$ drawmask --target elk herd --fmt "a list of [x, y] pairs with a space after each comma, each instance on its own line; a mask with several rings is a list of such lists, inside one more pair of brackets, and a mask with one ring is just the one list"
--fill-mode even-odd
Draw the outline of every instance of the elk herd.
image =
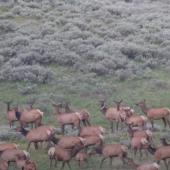
[[[162, 120], [165, 128], [170, 125], [170, 110], [167, 108], [148, 108], [145, 100], [141, 101], [135, 105], [139, 107], [144, 114], [144, 115], [137, 114], [134, 109], [128, 106], [122, 106], [122, 100], [114, 102], [116, 106], [108, 106], [104, 100], [99, 101], [99, 110], [103, 115], [100, 116], [109, 122], [111, 133], [115, 133], [122, 130], [127, 132], [131, 143], [128, 145], [122, 144], [124, 141], [114, 142], [108, 144], [105, 139], [106, 134], [110, 130], [107, 130], [100, 125], [95, 125], [91, 123], [91, 116], [88, 110], [84, 108], [76, 110], [71, 109], [69, 103], [51, 103], [55, 113], [56, 120], [61, 129], [62, 136], [56, 135], [56, 127], [46, 124], [42, 122], [44, 114], [41, 110], [33, 107], [33, 102], [28, 109], [20, 109], [18, 106], [11, 108], [11, 102], [6, 102], [7, 108], [7, 117], [10, 127], [13, 127], [15, 122], [18, 121], [19, 126], [15, 129], [24, 135], [27, 142], [27, 151], [21, 149], [19, 145], [14, 143], [0, 143], [0, 170], [8, 170], [13, 161], [16, 168], [22, 170], [37, 170], [37, 163], [31, 159], [31, 155], [28, 151], [32, 148], [30, 148], [32, 143], [37, 151], [41, 147], [43, 147], [43, 143], [47, 143], [48, 150], [47, 155], [49, 159], [49, 167], [57, 167], [58, 162], [62, 163], [60, 169], [63, 169], [66, 165], [71, 169], [70, 161], [73, 159], [77, 161], [79, 167], [82, 168], [86, 165], [87, 167], [88, 159], [92, 156], [99, 155], [101, 156], [100, 167], [101, 168], [105, 160], [109, 158], [109, 165], [112, 166], [113, 159], [117, 157], [119, 159], [127, 166], [135, 170], [160, 170], [161, 166], [164, 166], [168, 170], [168, 160], [170, 157], [170, 146], [164, 137], [161, 137], [160, 142], [161, 142], [160, 146], [155, 146], [154, 135], [154, 120]], [[132, 155], [129, 150], [133, 151], [134, 156], [138, 155], [141, 159], [144, 153], [146, 156], [149, 154], [153, 155], [153, 162], [137, 163], [132, 159]], [[71, 129], [78, 129], [78, 134], [73, 136], [69, 135], [65, 135], [65, 127], [69, 124]], [[31, 124], [31, 130], [25, 127]], [[162, 161], [164, 165], [159, 164]], [[148, 126], [149, 122], [152, 126]], [[114, 129], [114, 123], [116, 127]]]

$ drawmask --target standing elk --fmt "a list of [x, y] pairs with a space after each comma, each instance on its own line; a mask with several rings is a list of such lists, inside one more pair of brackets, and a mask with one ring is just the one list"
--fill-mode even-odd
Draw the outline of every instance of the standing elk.
[[113, 107], [107, 107], [105, 103], [106, 102], [102, 100], [101, 102], [100, 100], [100, 110], [104, 115], [106, 119], [110, 122], [110, 126], [112, 133], [113, 131], [113, 123], [115, 120], [116, 124], [116, 129], [118, 130], [119, 123], [120, 121], [120, 112], [118, 110], [120, 107], [120, 103], [121, 105], [122, 100], [118, 103], [117, 104], [117, 108]]
[[19, 120], [21, 128], [22, 127], [23, 127], [27, 124], [31, 123], [35, 123], [35, 127], [37, 127], [41, 125], [42, 118], [44, 113], [38, 109], [25, 110], [22, 112], [18, 110], [18, 105], [15, 109], [15, 112], [17, 120]]
[[90, 126], [91, 124], [89, 118], [90, 120], [90, 114], [88, 110], [87, 109], [83, 109], [75, 110], [71, 109], [68, 102], [67, 101], [64, 105], [65, 111], [67, 113], [78, 112], [82, 115], [82, 119], [81, 120], [84, 126]]
[[63, 135], [64, 133], [65, 125], [72, 125], [72, 127], [78, 127], [76, 128], [80, 130], [81, 126], [80, 128], [80, 122], [82, 118], [82, 115], [78, 112], [68, 113], [64, 113], [60, 112], [60, 109], [62, 105], [61, 103], [57, 104], [52, 103], [54, 104], [51, 105], [55, 108], [55, 113], [58, 121], [61, 127]]
[[125, 161], [125, 158], [127, 158], [127, 152], [128, 148], [124, 145], [118, 144], [108, 144], [104, 145], [101, 145], [95, 148], [95, 152], [102, 155], [103, 158], [102, 159], [100, 163], [100, 168], [102, 167], [104, 160], [105, 160], [109, 158], [110, 160], [110, 166], [112, 165], [112, 161], [114, 157], [119, 157], [122, 161], [124, 165]]
[[12, 102], [12, 100], [10, 101], [4, 101], [5, 104], [6, 102], [7, 108], [7, 118], [9, 123], [10, 129], [14, 124], [14, 122], [18, 121], [17, 116], [16, 118], [16, 113], [14, 112], [16, 112], [14, 108], [12, 110], [10, 106]]
[[28, 141], [27, 151], [28, 150], [29, 150], [31, 143], [34, 143], [35, 149], [38, 149], [38, 142], [43, 142], [45, 141], [50, 142], [48, 141], [53, 140], [57, 141], [57, 139], [55, 139], [54, 135], [54, 131], [56, 131], [50, 128], [47, 128], [46, 124], [45, 126], [41, 126], [33, 129], [29, 131], [23, 128], [20, 129], [20, 132], [25, 136]]
[[131, 114], [135, 111], [129, 107], [125, 107], [121, 106], [123, 107], [120, 106], [123, 100], [118, 101], [114, 101], [115, 104], [116, 102], [116, 107], [107, 107], [104, 100], [101, 100], [100, 103], [100, 110], [104, 115], [106, 119], [110, 122], [110, 126], [112, 133], [113, 131], [113, 122], [116, 122], [116, 130], [118, 130], [119, 123], [120, 123], [124, 122], [127, 116], [128, 114], [128, 116], [133, 115]]
[[54, 158], [55, 162], [55, 167], [57, 163], [57, 161], [61, 161], [62, 163], [61, 169], [63, 169], [66, 163], [68, 166], [70, 170], [71, 168], [71, 167], [69, 163], [71, 159], [75, 156], [76, 156], [77, 153], [85, 147], [81, 145], [77, 145], [72, 149], [65, 149], [60, 146], [56, 145], [54, 149], [54, 147], [50, 148], [48, 153], [50, 160], [50, 164], [51, 166], [51, 162]]
[[158, 120], [162, 119], [162, 120], [164, 124], [165, 129], [167, 125], [167, 122], [170, 128], [170, 122], [169, 118], [170, 114], [170, 110], [167, 108], [148, 108], [146, 105], [146, 100], [144, 99], [145, 100], [138, 102], [140, 103], [136, 103], [136, 105], [140, 107], [143, 113], [146, 114], [146, 115], [150, 121], [152, 125], [152, 128], [154, 128], [154, 120]]

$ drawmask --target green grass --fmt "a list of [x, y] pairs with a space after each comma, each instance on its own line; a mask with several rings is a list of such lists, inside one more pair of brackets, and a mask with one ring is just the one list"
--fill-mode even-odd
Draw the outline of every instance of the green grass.
[[[99, 124], [103, 126], [107, 129], [107, 134], [105, 139], [106, 143], [115, 143], [121, 141], [128, 140], [126, 131], [118, 132], [114, 136], [108, 131], [110, 131], [108, 122], [104, 118], [104, 116], [100, 113], [98, 104], [98, 100], [102, 98], [106, 98], [109, 105], [113, 105], [113, 100], [123, 99], [126, 105], [134, 106], [134, 109], [141, 114], [141, 111], [133, 105], [134, 103], [140, 100], [145, 98], [149, 106], [155, 106], [153, 107], [163, 106], [170, 107], [170, 100], [169, 87], [162, 89], [154, 84], [154, 80], [158, 80], [170, 85], [170, 77], [169, 71], [160, 70], [154, 71], [149, 73], [145, 79], [141, 79], [127, 80], [123, 82], [118, 82], [112, 77], [93, 77], [89, 79], [85, 77], [80, 73], [76, 73], [69, 69], [57, 66], [51, 66], [55, 72], [57, 81], [48, 85], [38, 84], [36, 95], [40, 97], [44, 95], [45, 100], [52, 94], [55, 96], [62, 97], [66, 100], [70, 101], [72, 105], [76, 108], [87, 108], [91, 114], [91, 120], [93, 124]], [[18, 84], [24, 86], [27, 84], [24, 82], [0, 82], [0, 105], [1, 109], [0, 114], [0, 124], [2, 125], [7, 124], [6, 115], [5, 116], [6, 109], [6, 105], [1, 101], [13, 99], [14, 103], [18, 103], [23, 106], [30, 95], [26, 95], [24, 96], [20, 94], [18, 88]], [[36, 151], [32, 147], [30, 150], [32, 159], [36, 161], [38, 165], [38, 170], [47, 170], [49, 165], [47, 154], [47, 150], [43, 149]], [[58, 127], [57, 122], [54, 115], [52, 114], [53, 110], [50, 103], [46, 100], [43, 104], [41, 100], [35, 105], [38, 107], [47, 108], [48, 113], [45, 113], [44, 122]], [[87, 170], [96, 170], [99, 168], [100, 156], [90, 158], [88, 166], [83, 168]], [[128, 167], [126, 165], [122, 165], [121, 161], [115, 158], [112, 169], [123, 170]], [[154, 137], [157, 144], [159, 144], [159, 137], [164, 134], [168, 134], [169, 130], [160, 129], [159, 131], [155, 132]], [[26, 149], [27, 144], [26, 140], [18, 140], [13, 142], [19, 143], [23, 149]], [[72, 169], [77, 170], [79, 169], [77, 163], [71, 160]], [[153, 156], [145, 157], [141, 159], [143, 163], [143, 161], [153, 160]], [[102, 169], [110, 169], [107, 160], [104, 164]], [[140, 159], [135, 157], [134, 159], [138, 162], [141, 162]], [[159, 120], [155, 123], [162, 125]], [[129, 155], [133, 156], [131, 151], [129, 151]], [[162, 166], [160, 170], [164, 170], [164, 166]], [[55, 167], [50, 170], [56, 169]], [[130, 167], [127, 168], [131, 169]]]

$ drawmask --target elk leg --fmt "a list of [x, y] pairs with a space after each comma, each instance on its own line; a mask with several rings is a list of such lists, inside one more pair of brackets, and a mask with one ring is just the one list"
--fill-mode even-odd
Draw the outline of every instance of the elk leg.
[[110, 164], [109, 162], [111, 168], [112, 164], [113, 157], [110, 157]]
[[102, 168], [102, 166], [105, 159], [106, 161], [106, 157], [105, 157], [103, 158], [102, 159], [100, 164], [100, 168]]
[[35, 149], [37, 150], [38, 148], [38, 143], [36, 142], [34, 142]]
[[27, 151], [28, 151], [32, 142], [29, 142], [27, 147]]
[[54, 159], [50, 158], [50, 169], [52, 166], [52, 160]]
[[65, 127], [64, 129], [65, 125], [63, 125], [61, 126], [62, 132], [63, 135], [64, 133], [64, 131]]
[[86, 124], [86, 121], [84, 120], [82, 120], [84, 126], [88, 126]]
[[162, 120], [164, 124], [164, 128], [166, 128], [166, 119], [164, 118], [162, 118]]
[[166, 168], [168, 170], [168, 165], [166, 159], [163, 160]]
[[71, 170], [71, 166], [70, 166], [69, 162], [70, 161], [66, 162], [68, 167], [69, 167], [70, 170]]
[[154, 128], [154, 121], [152, 120], [150, 120], [152, 127], [153, 130]]
[[119, 124], [119, 120], [116, 125], [116, 130], [118, 131]]
[[55, 158], [55, 167], [57, 167], [57, 160]]
[[91, 124], [89, 120], [86, 120], [88, 125], [91, 126]]
[[62, 162], [62, 165], [60, 169], [61, 170], [64, 168], [65, 164], [65, 162]]
[[113, 122], [111, 120], [110, 125], [111, 131], [113, 134]]
[[[169, 128], [170, 126], [170, 122], [169, 117], [166, 117], [166, 121], [167, 121]], [[169, 116], [169, 115], [168, 114], [168, 116]]]

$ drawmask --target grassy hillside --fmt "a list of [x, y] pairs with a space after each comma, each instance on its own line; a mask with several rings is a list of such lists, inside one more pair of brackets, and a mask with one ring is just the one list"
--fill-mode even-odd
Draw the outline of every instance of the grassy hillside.
[[[36, 107], [44, 111], [45, 115], [43, 121], [58, 127], [49, 98], [53, 98], [56, 102], [67, 101], [71, 102], [72, 107], [79, 108], [86, 108], [90, 111], [92, 123], [104, 126], [107, 130], [106, 139], [106, 143], [114, 143], [119, 142], [130, 143], [125, 130], [114, 134], [109, 133], [109, 125], [99, 110], [98, 101], [101, 99], [106, 99], [108, 105], [113, 105], [113, 100], [123, 99], [125, 104], [133, 107], [138, 114], [144, 114], [133, 103], [145, 98], [149, 106], [157, 107], [162, 106], [170, 107], [170, 73], [169, 64], [170, 24], [169, 19], [170, 5], [168, 0], [148, 0], [127, 2], [123, 0], [107, 0], [103, 1], [87, 0], [82, 1], [70, 0], [53, 0], [49, 1], [43, 0], [19, 0], [16, 4], [11, 0], [0, 2], [0, 105], [1, 109], [0, 114], [0, 125], [7, 125], [6, 114], [6, 105], [2, 102], [13, 99], [13, 105], [19, 103], [20, 107], [26, 107], [26, 102], [32, 98], [37, 98]], [[48, 158], [46, 149], [40, 149], [37, 153], [32, 147], [31, 152], [31, 157], [37, 161], [39, 170], [48, 170]], [[161, 121], [156, 121], [158, 129], [154, 134], [155, 143], [159, 145], [159, 137], [164, 135], [169, 136], [169, 129], [164, 129]], [[89, 170], [97, 170], [99, 165], [100, 156], [90, 158], [88, 167], [82, 168]], [[115, 159], [113, 162], [113, 169], [122, 170], [128, 167]], [[22, 148], [26, 148], [27, 142], [23, 139], [10, 139], [14, 142], [20, 143]], [[144, 156], [141, 161], [138, 157], [134, 159], [138, 162], [142, 162], [154, 159], [150, 154], [149, 158]], [[72, 169], [79, 170], [77, 164], [71, 161]], [[108, 163], [105, 163], [102, 169], [109, 169]], [[132, 151], [128, 153], [133, 157]], [[166, 169], [162, 165], [161, 170]]]

